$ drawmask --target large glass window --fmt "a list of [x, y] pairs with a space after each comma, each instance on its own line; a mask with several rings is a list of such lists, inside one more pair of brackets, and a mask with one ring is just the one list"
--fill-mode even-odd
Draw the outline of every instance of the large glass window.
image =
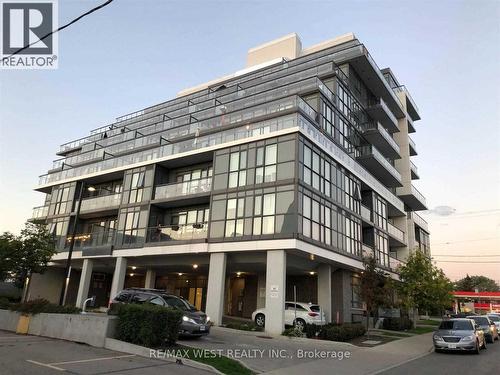
[[145, 184], [145, 171], [137, 172], [131, 174], [130, 181], [129, 191], [130, 189], [129, 199], [128, 203], [136, 203], [142, 201], [144, 184]]
[[256, 165], [255, 180], [255, 184], [257, 184], [276, 181], [276, 177], [277, 149], [277, 144], [272, 144], [264, 147], [257, 148], [256, 157]]
[[230, 154], [229, 163], [229, 172], [228, 187], [232, 188], [246, 185], [246, 181], [247, 155], [247, 151], [241, 151], [239, 152], [234, 152]]
[[374, 224], [379, 227], [385, 229], [383, 230], [387, 230], [388, 226], [387, 221], [387, 203], [381, 198], [377, 195], [375, 193], [374, 198], [374, 205], [373, 209], [374, 219]]
[[243, 236], [244, 212], [245, 198], [239, 198], [237, 199], [229, 199], [227, 202], [226, 219], [225, 237]]

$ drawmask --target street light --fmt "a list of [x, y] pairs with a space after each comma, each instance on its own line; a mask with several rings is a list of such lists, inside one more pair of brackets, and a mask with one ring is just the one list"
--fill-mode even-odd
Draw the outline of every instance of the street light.
[[[70, 278], [71, 270], [71, 264], [72, 256], [77, 228], [77, 223], [79, 218], [81, 203], [86, 183], [83, 180], [81, 183], [77, 201], [77, 205], [73, 224], [72, 231], [70, 246], [68, 250], [68, 256], [65, 269], [65, 279], [64, 277], [59, 303], [62, 307], [66, 301], [66, 296], [68, 288]], [[97, 189], [93, 186], [87, 186], [87, 190], [91, 192], [95, 191]]]

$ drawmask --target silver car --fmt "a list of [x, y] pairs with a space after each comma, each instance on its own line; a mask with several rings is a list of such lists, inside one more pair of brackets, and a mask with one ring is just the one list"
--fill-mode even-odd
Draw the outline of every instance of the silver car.
[[434, 334], [433, 337], [434, 348], [436, 352], [447, 351], [471, 351], [477, 354], [479, 354], [481, 348], [486, 349], [486, 343], [484, 333], [480, 328], [473, 320], [465, 318], [453, 318], [455, 319], [443, 320], [438, 329]]
[[496, 325], [497, 329], [497, 330], [500, 334], [500, 314], [494, 313], [490, 313], [492, 314], [487, 314], [487, 317]]
[[494, 343], [494, 341], [499, 339], [499, 336], [498, 331], [495, 324], [486, 316], [482, 315], [483, 316], [475, 315], [473, 316], [468, 316], [467, 318], [473, 319], [480, 327], [484, 332], [485, 337], [486, 341], [490, 343]]

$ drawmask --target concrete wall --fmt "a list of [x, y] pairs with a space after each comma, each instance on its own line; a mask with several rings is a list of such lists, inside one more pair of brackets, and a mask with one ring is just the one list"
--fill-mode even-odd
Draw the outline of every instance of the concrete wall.
[[[28, 334], [67, 340], [77, 342], [85, 343], [92, 346], [100, 347], [104, 347], [106, 337], [113, 337], [117, 318], [104, 315], [78, 314], [50, 314], [42, 313], [31, 316], [29, 325]], [[16, 332], [17, 322], [21, 313], [4, 310], [0, 310], [0, 329], [12, 331]]]
[[332, 321], [336, 321], [337, 311], [339, 314], [340, 322], [346, 323], [352, 321], [352, 296], [351, 271], [340, 269], [332, 273]]
[[34, 274], [32, 275], [27, 296], [27, 300], [43, 298], [48, 300], [52, 303], [59, 303], [60, 294], [62, 289], [62, 285], [64, 280], [64, 271], [62, 268], [48, 267], [43, 274]]

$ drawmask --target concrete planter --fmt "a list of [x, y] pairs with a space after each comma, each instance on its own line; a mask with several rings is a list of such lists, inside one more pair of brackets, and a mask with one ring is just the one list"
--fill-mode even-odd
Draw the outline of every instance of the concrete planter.
[[43, 313], [32, 315], [27, 319], [21, 313], [4, 310], [0, 310], [0, 329], [12, 331], [16, 331], [22, 320], [23, 326], [27, 323], [28, 327], [27, 331], [22, 333], [67, 340], [84, 343], [98, 347], [104, 347], [106, 337], [113, 337], [116, 323], [116, 317], [112, 317], [105, 315], [77, 314], [61, 314]]

